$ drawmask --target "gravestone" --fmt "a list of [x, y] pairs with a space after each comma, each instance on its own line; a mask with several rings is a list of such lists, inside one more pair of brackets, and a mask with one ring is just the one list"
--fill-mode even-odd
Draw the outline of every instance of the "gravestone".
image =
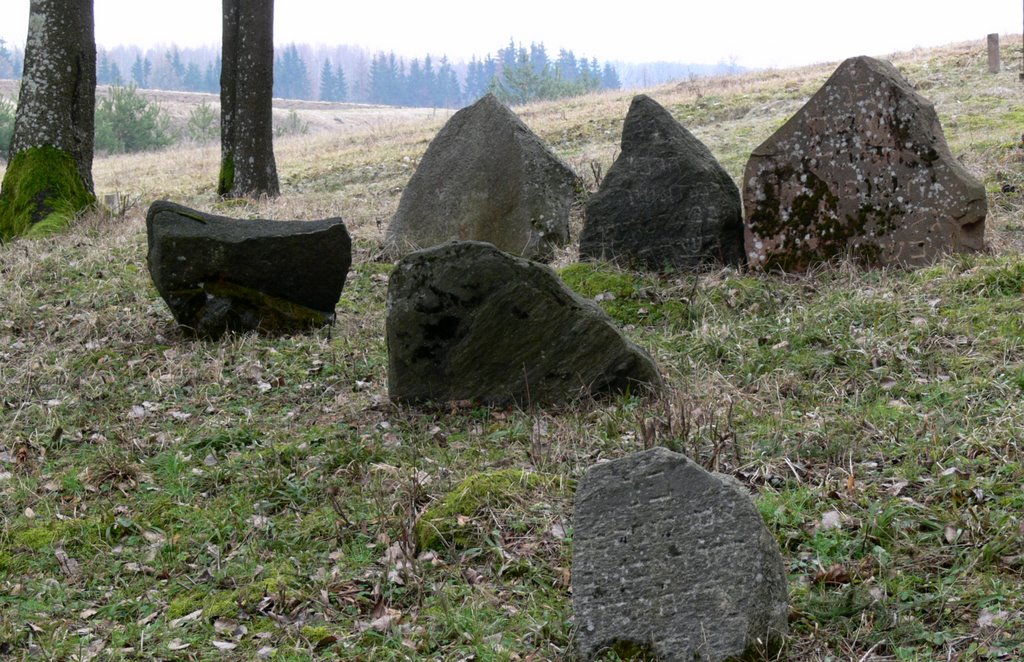
[[430, 144], [401, 196], [398, 209], [387, 230], [387, 240], [392, 252], [398, 255], [452, 240], [475, 240], [488, 242], [507, 252], [532, 259], [547, 259], [558, 246], [567, 245], [569, 238], [569, 214], [575, 191], [576, 176], [519, 118], [493, 95], [489, 93], [474, 104], [455, 113]]
[[620, 155], [609, 170], [598, 192], [591, 196], [586, 207], [586, 218], [580, 238], [580, 257], [606, 260], [651, 270], [692, 269], [723, 264], [740, 265], [744, 262], [742, 210], [739, 191], [732, 179], [707, 148], [655, 101], [644, 94], [633, 99], [624, 124]]
[[260, 331], [268, 333], [289, 333], [331, 323], [351, 262], [351, 241], [341, 218], [310, 221], [239, 220], [200, 212], [164, 200], [152, 203], [147, 213], [148, 261], [152, 281], [179, 324], [201, 337], [217, 338], [227, 331]]
[[393, 401], [405, 403], [467, 401], [498, 405], [517, 404], [522, 406], [570, 402], [578, 398], [658, 386], [662, 383], [656, 366], [646, 352], [624, 338], [600, 307], [569, 290], [548, 267], [498, 251], [493, 245], [481, 242], [451, 242], [407, 255], [394, 269], [388, 287], [386, 331], [389, 362], [388, 390]]
[[933, 105], [918, 94], [891, 64], [865, 56], [844, 61], [819, 91], [786, 124], [752, 153], [744, 177], [745, 239], [748, 262], [754, 268], [801, 271], [815, 263], [849, 255], [865, 266], [916, 266], [930, 263], [945, 253], [983, 250], [987, 206], [984, 187], [950, 153]]
[[607, 650], [616, 650], [622, 658], [635, 659], [642, 654], [666, 662], [713, 662], [736, 659], [771, 659], [787, 629], [788, 605], [785, 567], [777, 545], [746, 490], [731, 477], [709, 473], [683, 456], [663, 448], [655, 448], [591, 467], [577, 489], [573, 522], [572, 597], [578, 649], [583, 660], [593, 659]]
[[1001, 62], [999, 40], [999, 33], [992, 33], [987, 36], [988, 62], [988, 72], [994, 74], [999, 73], [1001, 68]]

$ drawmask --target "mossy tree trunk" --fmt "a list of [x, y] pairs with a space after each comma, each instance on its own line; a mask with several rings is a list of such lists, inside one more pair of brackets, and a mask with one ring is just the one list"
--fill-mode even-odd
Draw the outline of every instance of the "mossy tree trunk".
[[93, 0], [31, 0], [24, 69], [11, 146], [11, 156], [0, 193], [0, 240], [22, 235], [40, 235], [65, 227], [78, 212], [94, 202], [92, 174], [96, 75]]
[[221, 83], [221, 142], [222, 160], [218, 188], [219, 195], [230, 197], [255, 196], [265, 195], [273, 197], [280, 193], [273, 148], [272, 101], [273, 81], [273, 26], [274, 0], [223, 0], [223, 43]]

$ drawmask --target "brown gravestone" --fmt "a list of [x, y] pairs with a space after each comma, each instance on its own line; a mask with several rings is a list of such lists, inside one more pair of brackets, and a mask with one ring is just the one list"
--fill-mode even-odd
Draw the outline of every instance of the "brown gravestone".
[[843, 62], [821, 89], [786, 124], [752, 153], [744, 175], [745, 241], [748, 262], [753, 268], [801, 271], [816, 263], [850, 255], [865, 266], [926, 265], [944, 253], [983, 250], [987, 206], [984, 187], [951, 154], [932, 104], [918, 94], [890, 63], [867, 57], [856, 57]]

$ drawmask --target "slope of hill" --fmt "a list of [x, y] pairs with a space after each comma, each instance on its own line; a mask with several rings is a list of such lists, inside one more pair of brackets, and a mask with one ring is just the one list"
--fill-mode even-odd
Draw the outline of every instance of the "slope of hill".
[[[628, 397], [553, 411], [394, 407], [387, 401], [383, 303], [391, 264], [378, 261], [385, 228], [403, 187], [447, 113], [410, 114], [386, 109], [295, 107], [299, 114], [328, 112], [321, 130], [281, 139], [275, 146], [284, 195], [273, 201], [224, 202], [215, 197], [218, 148], [195, 147], [95, 160], [96, 190], [128, 196], [124, 213], [92, 212], [64, 236], [2, 247], [0, 262], [0, 657], [66, 659], [186, 658], [193, 659], [565, 659], [571, 657], [570, 570], [573, 484], [589, 466], [656, 443], [675, 448], [748, 484], [784, 553], [790, 575], [791, 632], [780, 660], [1020, 659], [1024, 654], [1024, 448], [1024, 219], [1024, 152], [1017, 40], [1004, 40], [1006, 72], [988, 76], [980, 42], [896, 55], [891, 59], [936, 105], [954, 153], [985, 183], [990, 195], [989, 253], [949, 257], [924, 270], [863, 272], [840, 262], [801, 276], [754, 275], [733, 270], [661, 277], [575, 263], [572, 247], [556, 260], [564, 280], [587, 297], [610, 292], [601, 305], [658, 359], [672, 388], [657, 401]], [[220, 342], [193, 341], [178, 331], [147, 277], [145, 207], [157, 197], [240, 217], [309, 218], [343, 215], [354, 237], [355, 262], [332, 329], [284, 339], [237, 334]], [[737, 179], [751, 150], [787, 119], [827, 78], [833, 65], [692, 81], [647, 91], [708, 145]], [[593, 188], [613, 160], [630, 97], [625, 91], [533, 105], [516, 110]], [[413, 549], [411, 529], [421, 512], [468, 475], [498, 468], [555, 474], [565, 480], [525, 482], [522, 492], [482, 500], [458, 521], [471, 545], [435, 552]]]

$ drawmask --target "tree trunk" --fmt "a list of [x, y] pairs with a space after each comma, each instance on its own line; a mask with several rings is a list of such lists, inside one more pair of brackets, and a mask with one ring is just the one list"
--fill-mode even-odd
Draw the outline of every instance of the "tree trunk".
[[41, 235], [61, 228], [71, 221], [78, 212], [94, 202], [92, 173], [96, 75], [93, 0], [31, 0], [24, 69], [11, 146], [11, 156], [0, 195], [0, 238], [6, 239], [18, 235]]
[[221, 82], [221, 143], [222, 159], [218, 190], [220, 195], [228, 197], [257, 196], [277, 196], [280, 192], [273, 149], [272, 101], [273, 79], [273, 24], [274, 0], [223, 0], [223, 48]]

